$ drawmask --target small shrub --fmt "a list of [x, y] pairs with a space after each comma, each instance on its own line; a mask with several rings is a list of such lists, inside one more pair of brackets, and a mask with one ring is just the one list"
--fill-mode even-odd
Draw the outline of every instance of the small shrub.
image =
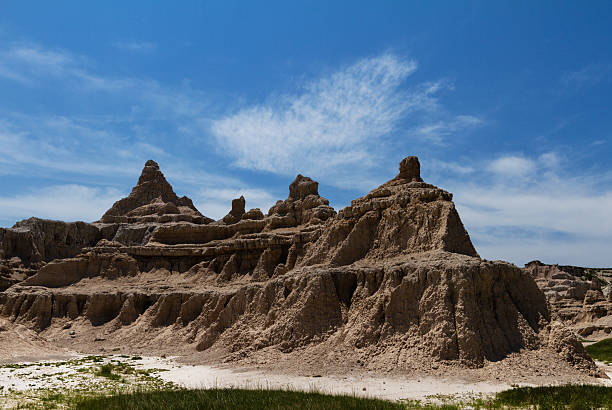
[[114, 366], [111, 364], [105, 364], [101, 366], [100, 366], [99, 370], [95, 373], [98, 376], [104, 377], [116, 381], [120, 379], [120, 375], [113, 373]]

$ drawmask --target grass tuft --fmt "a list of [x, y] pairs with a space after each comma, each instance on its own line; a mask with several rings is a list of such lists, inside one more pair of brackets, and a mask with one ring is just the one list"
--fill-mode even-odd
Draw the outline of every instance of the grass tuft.
[[113, 372], [113, 371], [115, 367], [113, 364], [108, 363], [108, 364], [101, 365], [98, 370], [95, 374], [98, 376], [104, 377], [108, 379], [113, 380], [115, 381], [120, 380], [121, 376], [120, 375]]
[[496, 405], [501, 406], [532, 407], [543, 409], [585, 409], [612, 408], [612, 388], [610, 387], [595, 385], [565, 385], [561, 386], [522, 387], [504, 391], [497, 394], [494, 401]]

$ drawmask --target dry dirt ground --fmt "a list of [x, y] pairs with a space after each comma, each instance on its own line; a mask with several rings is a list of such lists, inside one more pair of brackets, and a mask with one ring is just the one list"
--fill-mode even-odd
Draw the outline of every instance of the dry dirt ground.
[[[554, 356], [548, 357], [546, 351], [524, 352], [513, 354], [498, 362], [487, 362], [482, 368], [468, 369], [441, 363], [424, 365], [409, 372], [403, 371], [382, 373], [375, 370], [368, 370], [367, 366], [347, 367], [331, 363], [326, 367], [314, 357], [303, 357], [297, 352], [288, 355], [270, 351], [261, 353], [255, 362], [216, 363], [213, 356], [201, 353], [170, 357], [159, 357], [126, 348], [118, 350], [84, 344], [80, 351], [54, 346], [41, 336], [24, 327], [0, 320], [0, 397], [10, 391], [26, 392], [39, 389], [78, 388], [80, 384], [92, 382], [93, 374], [78, 371], [87, 364], [86, 354], [102, 355], [104, 362], [127, 360], [138, 353], [143, 357], [129, 363], [138, 369], [154, 370], [154, 376], [161, 381], [188, 388], [232, 387], [253, 388], [291, 389], [339, 394], [350, 394], [394, 400], [434, 400], [439, 397], [470, 398], [491, 394], [519, 385], [549, 385], [581, 382], [612, 385], [612, 381], [590, 377], [578, 372], [569, 365], [563, 366]], [[601, 369], [612, 377], [612, 366], [598, 363]]]
[[[451, 397], [456, 400], [474, 398], [495, 393], [515, 386], [560, 384], [579, 381], [567, 377], [531, 376], [520, 380], [530, 380], [517, 383], [509, 383], [495, 379], [488, 381], [477, 381], [482, 378], [482, 371], [465, 372], [447, 376], [433, 375], [378, 375], [367, 372], [360, 371], [344, 375], [314, 375], [284, 374], [269, 370], [244, 367], [236, 368], [225, 366], [191, 365], [182, 363], [176, 358], [146, 357], [130, 363], [138, 369], [151, 370], [162, 381], [188, 388], [249, 388], [284, 389], [321, 392], [335, 394], [345, 394], [394, 400], [408, 399], [425, 401], [443, 397]], [[92, 375], [79, 372], [84, 356], [75, 354], [69, 362], [53, 360], [20, 362], [23, 368], [0, 367], [0, 395], [11, 390], [24, 391], [40, 389], [77, 388], [84, 383], [91, 383], [96, 378]], [[593, 379], [580, 381], [612, 385], [611, 380]], [[110, 355], [104, 357], [104, 361], [123, 360], [126, 356]], [[612, 367], [599, 363], [608, 372], [612, 376]]]

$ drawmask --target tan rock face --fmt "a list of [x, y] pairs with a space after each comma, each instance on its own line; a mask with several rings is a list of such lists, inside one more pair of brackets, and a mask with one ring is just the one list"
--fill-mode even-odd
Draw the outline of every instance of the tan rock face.
[[405, 158], [400, 162], [398, 178], [405, 179], [409, 181], [421, 182], [423, 181], [420, 176], [420, 163], [417, 157], [413, 156]]
[[355, 200], [350, 205], [339, 212], [337, 217], [328, 223], [320, 239], [309, 248], [303, 264], [311, 265], [328, 261], [333, 265], [348, 265], [360, 259], [384, 259], [401, 255], [438, 250], [442, 250], [472, 256], [478, 256], [452, 202], [452, 194], [420, 180], [419, 172], [420, 166], [416, 157], [409, 157], [402, 161], [399, 174], [395, 178], [375, 189], [365, 196]]
[[149, 160], [145, 164], [137, 184], [132, 190], [129, 196], [118, 201], [102, 216], [101, 223], [119, 223], [156, 222], [185, 221], [195, 223], [207, 223], [212, 221], [201, 214], [195, 207], [190, 199], [184, 196], [180, 198], [176, 195], [171, 186], [167, 181], [156, 162]]
[[219, 222], [204, 220], [190, 202], [176, 196], [154, 162], [148, 162], [130, 196], [117, 202], [94, 227], [105, 234], [75, 255], [46, 264], [20, 284], [13, 285], [0, 295], [0, 315], [48, 332], [68, 320], [83, 320], [93, 329], [103, 328], [108, 340], [123, 344], [183, 346], [194, 351], [211, 352], [225, 360], [249, 360], [265, 350], [287, 355], [294, 351], [358, 356], [379, 369], [409, 368], [411, 363], [450, 362], [473, 368], [523, 350], [548, 349], [586, 372], [594, 373], [595, 367], [571, 336], [552, 329], [545, 296], [528, 273], [508, 263], [480, 260], [452, 202], [452, 194], [422, 181], [417, 157], [408, 157], [401, 162], [399, 175], [336, 213], [318, 192], [318, 183], [299, 174], [290, 185], [288, 198], [273, 205], [266, 216], [260, 210], [245, 211], [246, 200], [242, 197], [232, 202], [232, 210]]
[[546, 296], [550, 304], [553, 317], [579, 335], [591, 339], [609, 338], [612, 333], [612, 302], [604, 293], [612, 282], [612, 269], [591, 269], [573, 266], [547, 265], [535, 260], [525, 265], [525, 271], [529, 273]]
[[236, 199], [232, 200], [232, 208], [230, 212], [221, 220], [227, 224], [232, 224], [238, 222], [242, 218], [245, 213], [245, 203], [246, 203], [245, 199], [242, 195], [241, 197]]

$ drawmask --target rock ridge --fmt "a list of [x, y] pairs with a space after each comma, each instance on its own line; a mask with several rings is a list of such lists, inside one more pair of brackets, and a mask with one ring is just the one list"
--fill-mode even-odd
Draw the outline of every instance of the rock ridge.
[[[171, 350], [179, 348], [233, 361], [259, 360], [266, 351], [277, 357], [289, 357], [297, 352], [310, 352], [324, 362], [340, 354], [361, 359], [377, 369], [407, 369], [424, 361], [476, 367], [527, 351], [547, 350], [586, 373], [597, 374], [597, 368], [573, 336], [551, 316], [545, 296], [529, 273], [511, 264], [480, 259], [452, 201], [452, 194], [421, 180], [419, 158], [409, 156], [400, 162], [398, 175], [336, 213], [327, 199], [319, 195], [317, 181], [299, 174], [290, 185], [288, 198], [273, 205], [265, 216], [258, 208], [247, 211], [245, 197], [235, 199], [228, 214], [217, 222], [203, 216], [186, 197], [178, 198], [154, 161], [148, 161], [131, 195], [116, 202], [96, 224], [61, 226], [61, 232], [83, 232], [70, 248], [53, 260], [43, 261], [10, 283], [0, 295], [0, 314], [13, 322], [25, 324], [68, 344], [79, 342], [62, 330], [66, 323], [78, 323], [84, 332], [102, 332], [109, 343]], [[66, 239], [45, 234], [51, 249]], [[24, 254], [45, 246], [31, 239]], [[12, 250], [2, 256], [15, 272], [17, 261], [10, 262]], [[6, 248], [13, 249], [19, 241], [10, 239]], [[3, 236], [16, 237], [12, 230], [4, 230]]]

